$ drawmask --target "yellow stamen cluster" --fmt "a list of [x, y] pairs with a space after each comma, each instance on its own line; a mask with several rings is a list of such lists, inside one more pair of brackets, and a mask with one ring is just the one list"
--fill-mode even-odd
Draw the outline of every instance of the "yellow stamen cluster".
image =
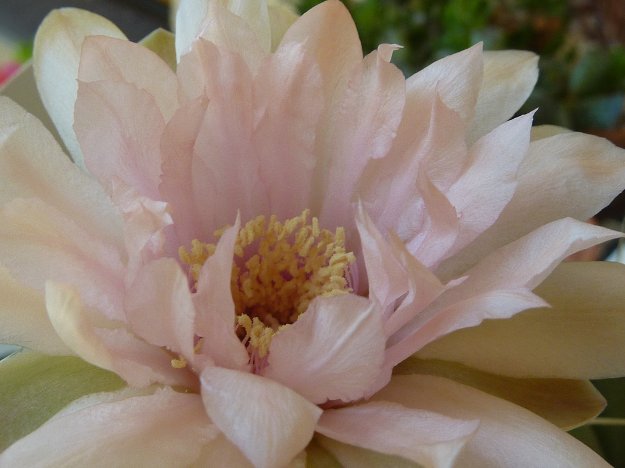
[[[320, 228], [317, 217], [311, 217], [308, 209], [300, 215], [282, 222], [278, 221], [276, 216], [271, 216], [268, 220], [263, 216], [259, 216], [246, 223], [239, 231], [234, 250], [235, 258], [232, 269], [231, 288], [237, 316], [237, 324], [245, 334], [242, 339], [264, 356], [274, 333], [283, 325], [295, 322], [315, 297], [344, 294], [350, 291], [346, 276], [349, 265], [355, 260], [354, 254], [345, 250], [345, 230], [339, 227], [333, 232]], [[215, 244], [206, 244], [194, 239], [189, 251], [181, 247], [179, 253], [182, 262], [188, 265], [193, 279], [197, 281], [202, 265], [215, 251]], [[214, 233], [218, 239], [224, 230]]]

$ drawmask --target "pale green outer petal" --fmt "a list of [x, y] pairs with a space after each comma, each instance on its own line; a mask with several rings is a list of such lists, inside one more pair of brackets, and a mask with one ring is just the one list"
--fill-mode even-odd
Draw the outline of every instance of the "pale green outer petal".
[[420, 358], [437, 359], [457, 362], [488, 372], [516, 377], [526, 377], [590, 379], [617, 377], [625, 374], [625, 286], [625, 266], [617, 263], [599, 262], [563, 263], [535, 291], [553, 307], [525, 311], [509, 319], [488, 321], [475, 328], [459, 330], [430, 344], [417, 354]]
[[271, 49], [272, 51], [276, 49], [285, 33], [288, 29], [299, 17], [293, 8], [291, 8], [285, 4], [285, 2], [278, 0], [268, 0], [268, 10], [271, 29]]
[[394, 376], [389, 384], [372, 398], [376, 401], [393, 401], [408, 407], [428, 410], [454, 418], [471, 419], [478, 419], [480, 424], [475, 434], [460, 453], [456, 461], [456, 466], [476, 468], [577, 467], [600, 467], [609, 466], [597, 454], [565, 432], [531, 412], [511, 403], [475, 389], [444, 378], [420, 375]]
[[472, 125], [469, 135], [469, 140], [473, 142], [513, 116], [529, 96], [535, 85], [538, 77], [538, 56], [531, 52], [525, 51], [508, 50], [506, 51], [488, 51], [483, 53], [484, 67], [483, 82], [479, 93]]
[[460, 364], [437, 360], [424, 360], [413, 356], [401, 363], [392, 370], [397, 375], [424, 374], [445, 377], [470, 386], [504, 399], [530, 410], [561, 428], [568, 430], [581, 425], [595, 417], [605, 408], [606, 401], [590, 382], [585, 380], [534, 378], [522, 379], [487, 373]]
[[201, 399], [198, 394], [178, 393], [169, 388], [163, 388], [150, 395], [132, 396], [111, 401], [110, 394], [95, 395], [89, 405], [63, 412], [8, 448], [0, 457], [0, 464], [3, 468], [24, 467], [129, 467], [183, 467], [192, 464], [200, 455], [203, 446], [217, 436], [218, 432], [203, 411]]
[[27, 352], [22, 352], [0, 361], [0, 413], [2, 417], [0, 425], [0, 452], [16, 440], [27, 435], [38, 427], [73, 400], [87, 394], [118, 389], [124, 385], [123, 381], [116, 375], [93, 366], [78, 358], [69, 356], [53, 357]]
[[73, 353], [63, 342], [56, 333], [47, 316], [43, 295], [39, 292], [20, 284], [12, 278], [6, 269], [0, 267], [0, 343], [14, 344], [47, 354], [73, 355]]
[[532, 127], [531, 136], [531, 141], [535, 141], [557, 135], [564, 133], [573, 133], [572, 130], [554, 125], [539, 125]]
[[7, 83], [0, 87], [0, 94], [9, 98], [35, 116], [52, 134], [57, 141], [62, 144], [61, 138], [46, 110], [38, 92], [34, 74], [34, 70], [31, 61], [23, 65], [20, 71]]
[[176, 70], [175, 38], [173, 33], [160, 28], [154, 31], [141, 40], [140, 44], [158, 55], [172, 70]]
[[110, 21], [98, 15], [83, 10], [72, 8], [63, 8], [52, 12], [45, 18], [36, 35], [34, 43], [33, 62], [38, 89], [44, 104], [72, 157], [77, 164], [83, 165], [82, 154], [73, 129], [74, 115], [74, 103], [76, 99], [78, 67], [82, 43], [88, 35], [102, 35], [125, 39], [124, 34]]

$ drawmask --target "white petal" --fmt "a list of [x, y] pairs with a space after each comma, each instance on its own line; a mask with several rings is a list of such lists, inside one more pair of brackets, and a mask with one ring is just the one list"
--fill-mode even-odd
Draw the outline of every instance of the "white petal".
[[106, 400], [107, 394], [101, 395], [103, 402], [92, 401], [90, 406], [55, 417], [35, 431], [9, 447], [0, 457], [0, 464], [4, 467], [45, 466], [136, 467], [140, 466], [163, 467], [188, 465], [198, 458], [203, 445], [218, 435], [204, 412], [199, 395], [178, 393], [166, 388], [152, 395], [138, 396], [110, 402]]
[[470, 140], [475, 141], [505, 121], [512, 117], [530, 95], [538, 78], [538, 56], [528, 51], [507, 50], [503, 51], [487, 51], [483, 53], [484, 66], [483, 79], [476, 106], [475, 115], [470, 132]]
[[355, 401], [364, 396], [379, 374], [384, 357], [385, 338], [379, 306], [361, 297], [349, 294], [330, 298], [318, 298], [313, 301], [306, 312], [293, 324], [278, 332], [273, 338], [269, 352], [269, 365], [264, 372], [265, 376], [282, 383], [296, 391], [312, 402], [319, 404], [332, 400]]
[[433, 412], [411, 409], [396, 403], [384, 402], [373, 402], [335, 410], [326, 410], [318, 422], [317, 432], [336, 440], [386, 454], [398, 455], [411, 460], [423, 466], [452, 467], [458, 454], [477, 429], [479, 423], [476, 419], [472, 421], [453, 419]]
[[74, 115], [74, 106], [77, 90], [77, 82], [80, 54], [83, 41], [88, 35], [102, 35], [124, 39], [123, 33], [110, 21], [98, 15], [71, 7], [52, 11], [43, 21], [37, 32], [34, 43], [33, 59], [37, 86], [43, 102], [70, 153], [77, 164], [83, 165], [82, 155], [73, 129]]
[[433, 411], [450, 417], [466, 419], [479, 419], [480, 423], [478, 430], [459, 455], [457, 462], [458, 466], [469, 467], [502, 468], [537, 466], [583, 466], [602, 467], [607, 465], [598, 455], [568, 434], [527, 410], [510, 403], [477, 390], [440, 377], [422, 376], [398, 376], [374, 398], [379, 400], [393, 401], [409, 407]]
[[319, 408], [288, 388], [270, 380], [256, 375], [215, 367], [207, 367], [201, 375], [203, 401], [210, 418], [219, 428], [246, 456], [256, 467], [266, 468], [284, 465], [302, 451], [312, 438], [317, 421], [322, 412]]

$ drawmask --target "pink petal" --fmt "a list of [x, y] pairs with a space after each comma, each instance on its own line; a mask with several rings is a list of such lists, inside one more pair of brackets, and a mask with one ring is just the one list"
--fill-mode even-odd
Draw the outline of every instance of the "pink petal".
[[137, 195], [136, 190], [122, 184], [113, 188], [112, 198], [122, 213], [124, 220], [124, 229], [126, 248], [129, 257], [126, 267], [126, 284], [133, 281], [140, 267], [150, 261], [162, 256], [166, 248], [165, 244], [169, 237], [169, 243], [175, 242], [176, 246], [168, 250], [177, 250], [178, 244], [171, 234], [172, 224], [172, 219], [169, 213], [169, 208], [166, 203], [152, 200], [144, 196]]
[[206, 367], [201, 376], [203, 401], [210, 418], [219, 428], [246, 456], [255, 466], [262, 467], [283, 466], [304, 449], [311, 439], [322, 410], [290, 389], [278, 383], [257, 375], [216, 367]]
[[601, 467], [607, 465], [597, 454], [565, 432], [527, 410], [513, 404], [477, 390], [443, 378], [423, 375], [395, 376], [390, 384], [376, 395], [374, 399], [396, 402], [405, 406], [434, 412], [455, 418], [470, 419], [479, 419], [480, 423], [477, 431], [460, 453], [457, 460], [458, 466], [501, 467], [554, 466], [584, 466]]
[[563, 258], [578, 250], [619, 236], [619, 233], [569, 219], [564, 219], [544, 226], [525, 237], [494, 252], [467, 273], [467, 279], [457, 286], [449, 289], [429, 308], [423, 312], [394, 336], [387, 355], [387, 365], [395, 365], [428, 343], [442, 335], [458, 329], [476, 325], [486, 318], [507, 318], [525, 309], [542, 306], [544, 302], [529, 292], [543, 280]]
[[296, 391], [312, 402], [319, 404], [332, 400], [353, 401], [362, 398], [379, 374], [384, 357], [385, 338], [379, 306], [361, 297], [353, 295], [343, 295], [329, 298], [318, 298], [313, 301], [306, 312], [293, 324], [280, 331], [273, 337], [269, 353], [269, 365], [264, 372], [265, 376], [282, 383]]
[[176, 75], [160, 57], [141, 45], [127, 41], [105, 36], [92, 36], [86, 38], [82, 47], [78, 75], [79, 81], [90, 82], [103, 80], [121, 82], [132, 84], [151, 95], [155, 100], [162, 115], [167, 120], [171, 117], [178, 106], [177, 95], [177, 82]]
[[[201, 238], [201, 231], [197, 224], [198, 215], [192, 188], [192, 166], [193, 148], [198, 135], [208, 102], [206, 98], [200, 97], [183, 104], [167, 124], [161, 138], [162, 170], [161, 182], [159, 189], [162, 199], [167, 202], [174, 224], [178, 245], [190, 245], [192, 240]], [[176, 252], [170, 252], [172, 256]]]
[[195, 309], [192, 301], [187, 278], [176, 261], [170, 258], [161, 258], [146, 265], [138, 273], [137, 278], [128, 290], [125, 302], [127, 319], [134, 333], [149, 343], [159, 347], [163, 347], [181, 354], [192, 362], [194, 355], [194, 331]]
[[521, 166], [518, 175], [518, 186], [512, 199], [493, 226], [455, 257], [450, 259], [443, 265], [445, 276], [459, 275], [493, 250], [514, 240], [549, 222], [565, 217], [573, 217], [580, 220], [588, 220], [625, 188], [625, 152], [604, 139], [578, 133], [569, 132], [533, 141], [530, 145], [528, 154]]
[[398, 229], [398, 233], [403, 240], [407, 240], [407, 248], [415, 258], [428, 267], [433, 268], [446, 256], [449, 250], [454, 244], [459, 234], [459, 225], [458, 214], [447, 198], [437, 188], [426, 175], [425, 171], [420, 171], [417, 176], [417, 188], [420, 196], [412, 206], [408, 206], [406, 211], [400, 219]]
[[445, 296], [447, 305], [460, 297], [465, 297], [493, 289], [525, 288], [532, 289], [542, 282], [564, 258], [580, 250], [622, 236], [617, 232], [567, 218], [544, 225], [525, 236], [493, 252], [464, 274], [469, 277], [464, 283], [450, 291]]
[[101, 81], [90, 83], [80, 82], [75, 109], [75, 123], [74, 128], [82, 149], [88, 170], [98, 178], [106, 189], [111, 190], [114, 183], [118, 180], [135, 189], [141, 194], [157, 200], [161, 169], [161, 162], [159, 146], [160, 138], [164, 128], [164, 120], [154, 98], [148, 93], [131, 84], [111, 81]]
[[[462, 138], [454, 138], [449, 135], [461, 135], [462, 124], [457, 115], [436, 98], [427, 109], [419, 109], [419, 113], [415, 116], [418, 127], [411, 130], [410, 138], [396, 144], [387, 157], [369, 163], [359, 183], [359, 193], [368, 212], [378, 227], [395, 231], [409, 244], [409, 248], [420, 261], [430, 266], [437, 262], [455, 242], [458, 229], [458, 221], [456, 212], [436, 184], [446, 187], [455, 181], [460, 172], [467, 148]], [[444, 179], [439, 176], [439, 171], [454, 174], [450, 179]], [[434, 176], [439, 177], [438, 181], [430, 180], [430, 168]], [[453, 162], [457, 167], [451, 172], [448, 162]]]
[[312, 176], [316, 163], [315, 150], [315, 134], [323, 104], [323, 98], [318, 66], [310, 58], [301, 44], [286, 44], [281, 46], [260, 67], [254, 81], [254, 108], [255, 120], [253, 136], [253, 144], [260, 162], [259, 175], [268, 193], [270, 214], [276, 214], [280, 220], [297, 215], [310, 205], [312, 186]]
[[451, 467], [459, 453], [476, 431], [479, 424], [476, 420], [467, 420], [453, 419], [434, 412], [408, 408], [399, 404], [387, 402], [373, 402], [335, 410], [326, 410], [320, 419], [317, 428], [317, 432], [341, 442], [387, 454], [397, 455], [413, 461], [423, 466]]
[[529, 148], [529, 136], [533, 113], [507, 122], [479, 140], [471, 148], [466, 168], [460, 177], [449, 189], [447, 196], [460, 217], [460, 231], [454, 247], [456, 251], [468, 244], [495, 222], [502, 211], [511, 199], [517, 187], [517, 171]]
[[339, 99], [333, 99], [330, 103], [329, 118], [324, 119], [324, 127], [320, 133], [323, 163], [319, 168], [323, 187], [322, 209], [320, 219], [324, 225], [333, 226], [344, 224], [345, 219], [352, 216], [352, 194], [356, 188], [356, 184], [369, 160], [385, 156], [389, 151], [401, 120], [405, 97], [405, 80], [400, 70], [386, 60], [386, 49], [393, 47], [385, 44], [365, 58], [363, 62], [350, 73], [348, 85]]
[[199, 457], [203, 445], [216, 437], [217, 433], [204, 412], [199, 395], [178, 393], [170, 389], [162, 389], [152, 395], [138, 396], [110, 402], [106, 401], [108, 394], [99, 394], [102, 403], [93, 398], [90, 405], [55, 417], [27, 436], [19, 440], [0, 455], [0, 465], [5, 466], [38, 466], [43, 463], [50, 466], [188, 466]]
[[389, 244], [366, 213], [360, 203], [356, 220], [362, 251], [362, 256], [364, 260], [368, 282], [369, 296], [379, 303], [382, 311], [387, 311], [389, 307], [393, 305], [396, 300], [409, 290], [409, 282], [405, 270], [396, 255], [393, 246]]
[[65, 214], [37, 199], [17, 199], [5, 204], [0, 211], [0, 261], [11, 273], [17, 279], [30, 287], [43, 291], [46, 280], [66, 282], [74, 285], [80, 292], [86, 303], [101, 310], [107, 317], [119, 320], [123, 318], [123, 306], [122, 302], [124, 273], [122, 253], [115, 247], [108, 244], [91, 232], [86, 231]]
[[445, 105], [459, 114], [466, 124], [472, 119], [482, 79], [483, 63], [482, 58], [482, 43], [439, 60], [408, 78], [407, 83], [407, 100], [414, 102], [427, 102], [431, 94], [435, 91], [440, 95]]
[[218, 366], [247, 371], [249, 356], [245, 348], [235, 333], [235, 310], [231, 292], [231, 281], [234, 246], [239, 232], [240, 222], [238, 218], [234, 226], [226, 230], [218, 242], [215, 253], [206, 261], [201, 270], [197, 286], [197, 292], [193, 298], [195, 306], [198, 312], [196, 319], [197, 334], [203, 338], [202, 352], [210, 356]]
[[267, 8], [264, 1], [252, 2], [234, 2], [227, 4], [220, 2], [206, 2], [199, 0], [182, 2], [177, 14], [176, 52], [179, 62], [192, 47], [194, 42], [200, 37], [216, 45], [220, 50], [232, 52], [240, 56], [252, 70], [256, 70], [261, 61], [270, 49], [271, 41]]
[[[46, 305], [51, 323], [58, 334], [68, 347], [84, 360], [99, 367], [115, 372], [127, 381], [131, 386], [144, 387], [156, 382], [187, 387], [194, 387], [193, 377], [184, 369], [174, 369], [171, 365], [171, 355], [158, 347], [149, 345], [138, 339], [124, 328], [113, 328], [116, 323], [104, 319], [95, 311], [87, 309], [76, 292], [69, 286], [48, 282], [46, 286]], [[98, 327], [103, 324], [106, 328]]]
[[410, 254], [400, 240], [396, 237], [392, 237], [393, 245], [395, 251], [405, 269], [409, 284], [408, 293], [389, 318], [385, 324], [385, 331], [388, 337], [402, 327], [428, 306], [440, 295], [444, 292], [445, 288], [433, 273]]
[[344, 85], [348, 75], [362, 60], [362, 48], [355, 25], [348, 10], [340, 1], [328, 1], [320, 4], [309, 10], [288, 29], [283, 38], [281, 44], [285, 44], [294, 42], [302, 44], [307, 54], [311, 54], [319, 64], [323, 81], [324, 94], [330, 103], [335, 95]]
[[[200, 234], [199, 239], [211, 239], [214, 231], [232, 222], [239, 210], [243, 220], [248, 220], [260, 214], [268, 214], [266, 187], [260, 179], [260, 165], [252, 139], [254, 121], [253, 104], [252, 77], [248, 68], [236, 55], [218, 49], [212, 44], [199, 39], [194, 45], [194, 51], [182, 59], [179, 72], [181, 81], [188, 80], [190, 84], [181, 84], [182, 89], [194, 88], [194, 83], [200, 83], [209, 101], [194, 147], [191, 165], [191, 182], [190, 187], [193, 192], [198, 216], [195, 232]], [[193, 70], [201, 70], [200, 77], [190, 74]]]

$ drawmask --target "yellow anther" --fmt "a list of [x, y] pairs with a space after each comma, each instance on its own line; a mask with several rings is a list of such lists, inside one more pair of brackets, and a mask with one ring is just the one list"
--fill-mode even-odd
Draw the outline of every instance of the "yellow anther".
[[180, 369], [187, 367], [187, 362], [185, 358], [181, 356], [180, 355], [178, 359], [172, 359], [171, 361], [171, 365], [173, 368]]
[[[305, 311], [312, 300], [319, 296], [326, 297], [350, 292], [346, 276], [350, 264], [356, 261], [353, 253], [345, 251], [345, 230], [339, 226], [334, 233], [320, 228], [318, 218], [310, 216], [310, 210], [304, 210], [300, 215], [280, 222], [275, 215], [269, 217], [259, 216], [247, 222], [238, 233], [234, 249], [235, 257], [247, 260], [234, 260], [232, 269], [231, 289], [237, 317], [236, 324], [245, 332], [241, 339], [262, 359], [267, 354], [272, 337], [283, 326], [293, 322]], [[194, 239], [189, 250], [180, 247], [179, 255], [182, 262], [188, 266], [191, 275], [196, 282], [203, 264], [215, 251], [215, 245], [202, 243]], [[223, 235], [225, 228], [215, 232], [217, 238]]]

